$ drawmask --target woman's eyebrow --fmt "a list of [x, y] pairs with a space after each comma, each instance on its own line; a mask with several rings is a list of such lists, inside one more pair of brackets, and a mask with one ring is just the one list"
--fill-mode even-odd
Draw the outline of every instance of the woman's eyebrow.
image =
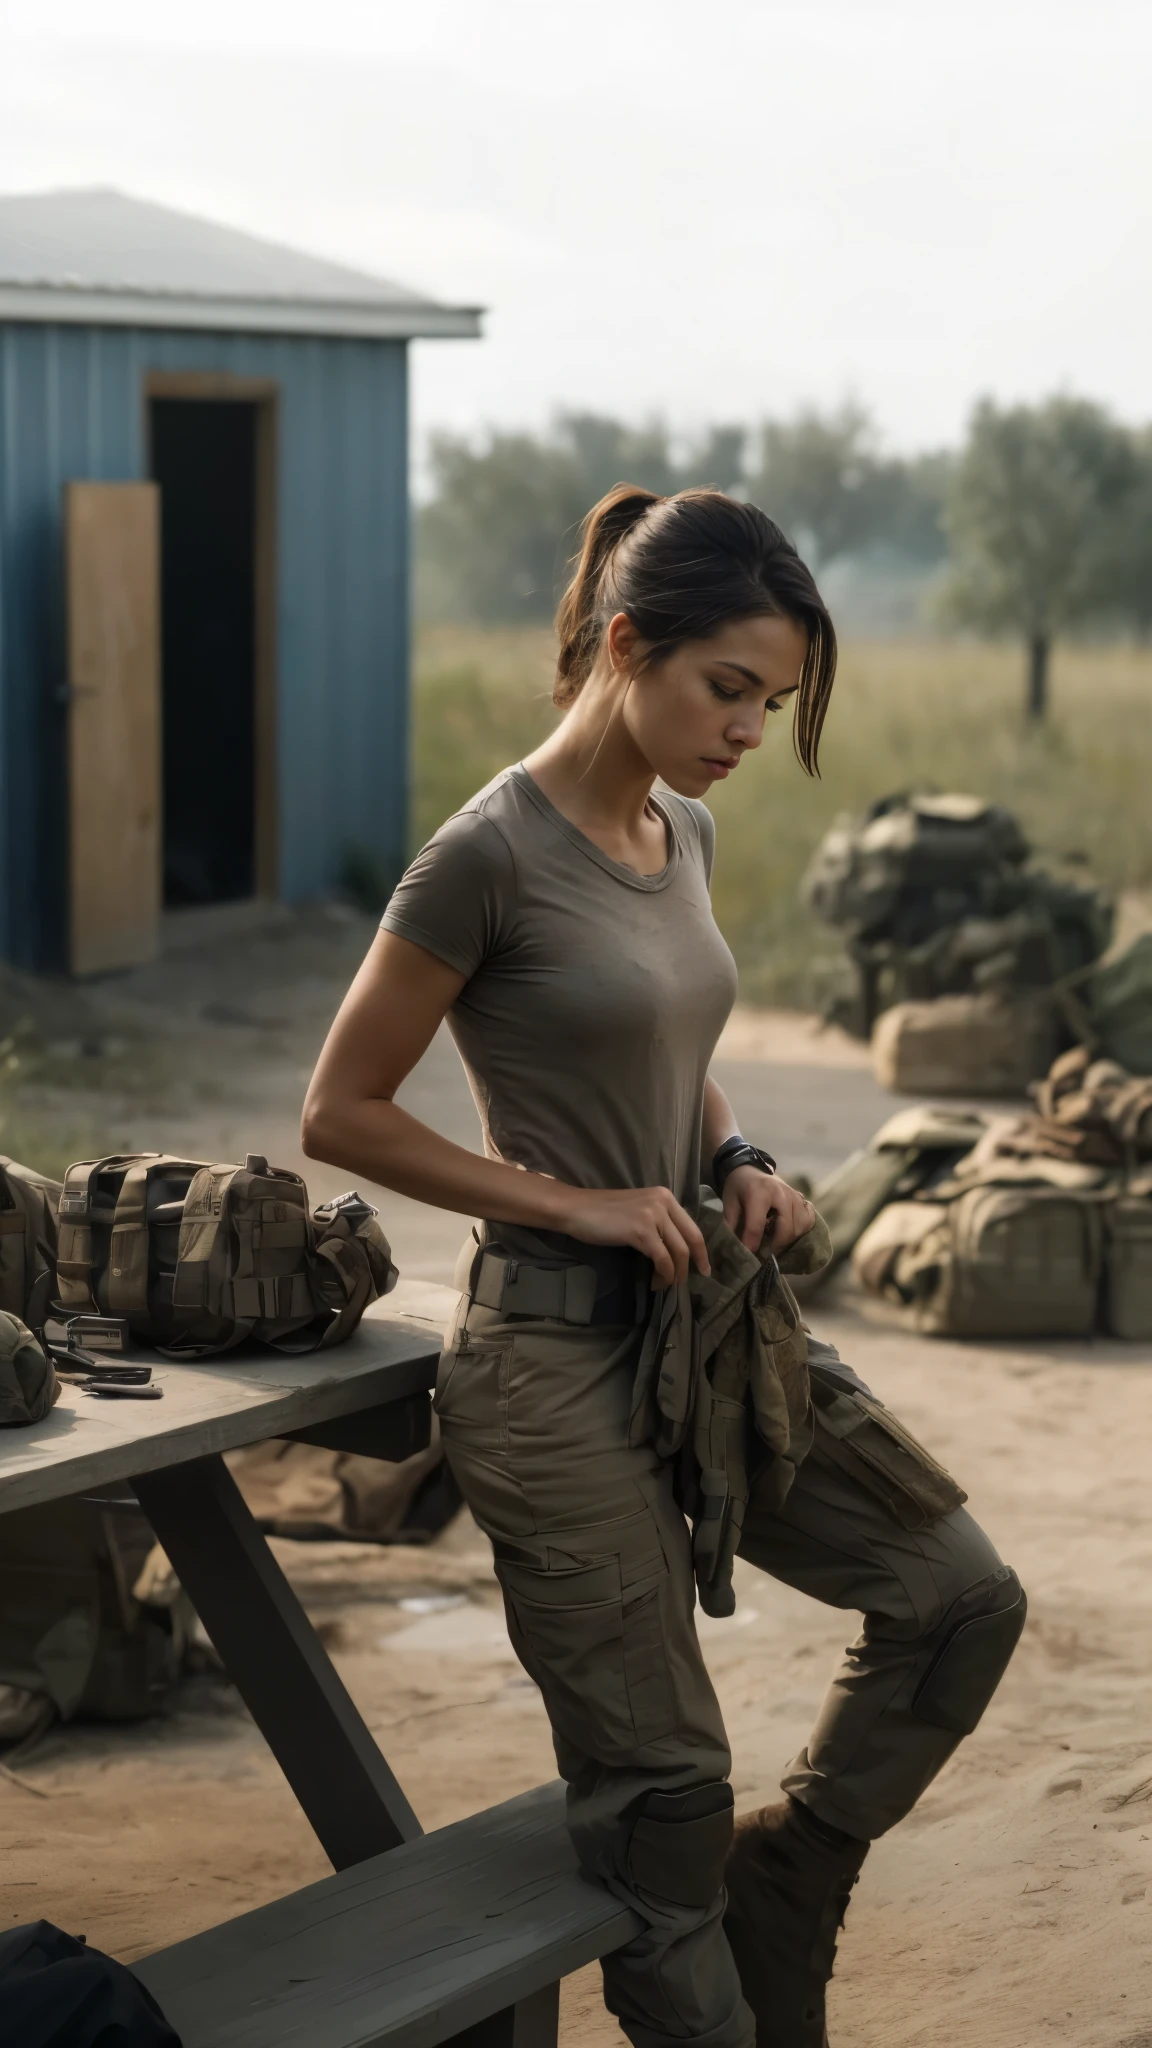
[[[720, 658], [716, 665], [732, 671], [753, 687], [760, 689], [767, 688], [760, 676], [743, 665]], [[769, 692], [769, 701], [774, 701], [795, 693], [798, 685], [787, 685]]]
[[731, 670], [742, 677], [745, 682], [759, 689], [765, 688], [762, 678], [753, 671], [743, 665], [724, 659], [718, 659], [716, 665]]

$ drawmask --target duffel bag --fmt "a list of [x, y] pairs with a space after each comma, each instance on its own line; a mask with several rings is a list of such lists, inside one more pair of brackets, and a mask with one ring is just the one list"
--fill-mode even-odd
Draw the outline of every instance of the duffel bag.
[[1059, 1178], [1024, 1177], [981, 1181], [942, 1198], [940, 1189], [925, 1203], [908, 1202], [881, 1213], [859, 1241], [852, 1260], [856, 1276], [866, 1288], [901, 1306], [913, 1327], [927, 1334], [986, 1337], [1088, 1335], [1094, 1329], [1104, 1260], [1104, 1189], [1089, 1168], [1064, 1168]]

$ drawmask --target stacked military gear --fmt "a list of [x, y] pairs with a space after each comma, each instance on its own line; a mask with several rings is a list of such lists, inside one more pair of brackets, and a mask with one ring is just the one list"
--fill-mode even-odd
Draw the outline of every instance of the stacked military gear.
[[[882, 1128], [867, 1152], [856, 1157], [816, 1193], [841, 1259], [851, 1250], [854, 1273], [862, 1286], [897, 1307], [912, 1326], [925, 1333], [975, 1336], [1086, 1335], [1097, 1329], [1128, 1340], [1152, 1337], [1152, 1080], [1132, 1077], [1112, 1061], [1093, 1061], [1085, 1048], [1075, 1048], [1055, 1062], [1047, 1079], [1035, 1088], [1036, 1111], [1019, 1116], [949, 1119], [941, 1112], [903, 1112]], [[973, 1135], [961, 1153], [941, 1142], [966, 1123]]]
[[896, 1004], [986, 993], [1009, 1000], [1032, 995], [1077, 974], [1102, 954], [1112, 931], [1112, 906], [1105, 893], [1037, 864], [1014, 816], [1004, 808], [967, 795], [896, 794], [876, 801], [860, 821], [842, 817], [819, 845], [801, 888], [805, 901], [822, 919], [844, 934], [855, 980], [854, 992], [832, 1005], [833, 1018], [866, 1039], [880, 1013]]

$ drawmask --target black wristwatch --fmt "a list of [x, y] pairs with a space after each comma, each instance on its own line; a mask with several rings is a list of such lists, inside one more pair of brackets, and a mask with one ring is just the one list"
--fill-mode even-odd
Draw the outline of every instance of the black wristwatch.
[[726, 1177], [736, 1168], [751, 1165], [770, 1176], [776, 1173], [776, 1161], [766, 1152], [737, 1134], [726, 1140], [717, 1150], [712, 1160], [711, 1185], [717, 1194], [721, 1194]]

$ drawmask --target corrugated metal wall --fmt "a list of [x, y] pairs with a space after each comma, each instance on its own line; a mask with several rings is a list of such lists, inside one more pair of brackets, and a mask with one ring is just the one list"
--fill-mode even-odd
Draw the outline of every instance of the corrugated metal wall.
[[66, 914], [65, 672], [61, 516], [63, 485], [73, 479], [127, 481], [145, 476], [145, 381], [150, 372], [216, 372], [276, 380], [279, 387], [278, 504], [278, 763], [281, 896], [295, 902], [336, 885], [351, 847], [369, 857], [386, 881], [395, 878], [405, 858], [408, 707], [408, 552], [406, 344], [13, 324], [0, 327], [0, 957], [28, 967], [62, 965]]

